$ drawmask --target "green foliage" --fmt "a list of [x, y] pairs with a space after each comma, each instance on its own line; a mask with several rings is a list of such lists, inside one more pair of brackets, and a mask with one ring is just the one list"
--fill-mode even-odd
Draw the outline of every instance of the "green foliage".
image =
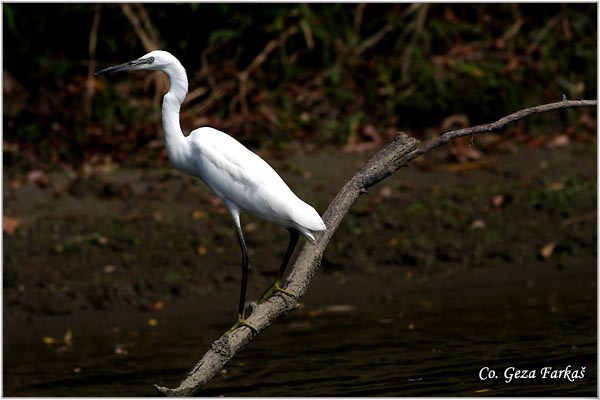
[[[464, 114], [472, 124], [489, 121], [525, 106], [560, 99], [562, 92], [571, 98], [596, 98], [597, 4], [276, 4], [147, 4], [143, 6], [163, 48], [175, 54], [187, 68], [192, 88], [205, 87], [206, 92], [182, 108], [183, 125], [194, 122], [202, 111], [212, 125], [225, 130], [249, 144], [268, 143], [274, 145], [295, 140], [342, 144], [369, 124], [380, 131], [437, 126], [447, 115]], [[90, 114], [86, 114], [89, 49], [93, 17], [97, 9], [101, 16], [94, 49], [97, 60], [96, 68], [133, 59], [145, 53], [138, 35], [118, 4], [3, 4], [5, 93], [4, 138], [44, 162], [59, 161], [78, 163], [100, 152], [121, 160], [160, 136], [160, 107], [149, 75], [131, 74], [91, 81], [95, 87]], [[256, 60], [260, 60], [249, 76], [247, 95], [241, 97], [239, 75]]]

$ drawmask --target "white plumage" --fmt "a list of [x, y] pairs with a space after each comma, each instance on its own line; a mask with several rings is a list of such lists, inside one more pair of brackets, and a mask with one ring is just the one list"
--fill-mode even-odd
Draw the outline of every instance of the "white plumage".
[[226, 202], [228, 208], [235, 207], [241, 212], [249, 212], [267, 220], [278, 223], [287, 228], [295, 228], [313, 241], [312, 231], [323, 231], [325, 227], [321, 218], [315, 209], [297, 197], [269, 164], [229, 135], [210, 127], [203, 127], [192, 132], [186, 139], [193, 150], [189, 154], [192, 158], [189, 162], [195, 165], [195, 171], [191, 174], [200, 178], [220, 197]]
[[321, 218], [315, 209], [297, 197], [270, 165], [231, 136], [214, 128], [202, 127], [193, 131], [186, 137], [181, 130], [179, 118], [179, 110], [188, 90], [188, 82], [185, 70], [179, 61], [168, 52], [155, 50], [138, 59], [99, 71], [96, 75], [118, 71], [141, 70], [160, 70], [168, 76], [170, 83], [170, 89], [163, 99], [162, 114], [163, 126], [168, 156], [174, 167], [183, 172], [200, 178], [224, 201], [234, 222], [242, 252], [242, 280], [238, 320], [229, 333], [242, 325], [256, 332], [255, 328], [246, 323], [244, 316], [245, 300], [249, 259], [240, 222], [240, 212], [248, 212], [286, 227], [290, 233], [290, 242], [272, 287], [261, 297], [262, 302], [278, 292], [293, 295], [279, 286], [281, 278], [297, 243], [299, 232], [311, 240], [315, 240], [314, 232], [324, 231], [326, 227]]

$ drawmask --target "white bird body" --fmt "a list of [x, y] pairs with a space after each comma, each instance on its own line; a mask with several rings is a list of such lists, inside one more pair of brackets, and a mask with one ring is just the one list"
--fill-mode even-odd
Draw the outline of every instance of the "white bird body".
[[168, 52], [155, 50], [138, 59], [99, 71], [96, 75], [117, 71], [142, 70], [158, 70], [163, 72], [169, 77], [170, 87], [163, 99], [162, 112], [163, 127], [168, 157], [175, 168], [183, 172], [199, 178], [224, 201], [235, 224], [242, 253], [242, 283], [240, 297], [238, 321], [230, 331], [244, 325], [256, 333], [256, 329], [247, 323], [244, 318], [244, 309], [249, 263], [249, 258], [240, 222], [240, 212], [249, 212], [262, 218], [282, 225], [290, 231], [290, 241], [273, 285], [262, 297], [261, 302], [278, 292], [293, 295], [279, 286], [279, 282], [297, 243], [299, 232], [311, 240], [315, 240], [314, 232], [323, 231], [327, 228], [315, 209], [297, 197], [270, 165], [231, 136], [214, 128], [202, 127], [193, 131], [186, 137], [181, 130], [179, 112], [188, 90], [188, 81], [186, 71], [178, 60]]
[[[192, 151], [184, 153], [192, 159], [187, 162], [172, 161], [175, 166], [182, 165], [181, 170], [202, 179], [226, 204], [228, 208], [234, 207], [240, 212], [249, 212], [259, 217], [279, 224], [287, 228], [295, 228], [313, 241], [312, 231], [323, 231], [325, 227], [321, 218], [315, 209], [297, 197], [270, 165], [235, 139], [225, 133], [210, 127], [203, 127], [193, 131], [185, 140]], [[187, 170], [185, 165], [194, 164], [193, 171]]]

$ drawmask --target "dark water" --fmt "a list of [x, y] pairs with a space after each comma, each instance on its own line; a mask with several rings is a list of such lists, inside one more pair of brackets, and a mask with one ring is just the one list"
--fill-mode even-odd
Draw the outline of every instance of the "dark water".
[[[327, 312], [316, 316], [293, 314], [258, 337], [221, 372], [205, 389], [206, 396], [513, 396], [520, 395], [597, 396], [596, 281], [577, 273], [565, 273], [550, 279], [526, 282], [472, 283], [469, 287], [415, 290], [388, 302], [374, 301], [370, 306], [358, 306], [347, 312]], [[52, 333], [59, 338], [64, 332], [64, 326], [37, 324], [32, 329], [4, 330], [4, 396], [123, 396], [154, 395], [151, 383], [174, 387], [226, 326], [205, 326], [211, 316], [180, 313], [176, 316], [163, 309], [156, 327], [147, 327], [148, 315], [114, 317], [108, 313], [92, 321], [80, 321], [73, 327], [73, 345], [60, 353], [56, 345], [45, 345], [41, 338]], [[568, 366], [573, 370], [585, 369], [584, 377], [571, 382], [566, 379], [542, 379], [541, 368], [563, 369]], [[504, 383], [504, 370], [509, 367], [536, 373], [535, 378]], [[479, 380], [479, 371], [486, 366], [498, 373], [498, 379]]]

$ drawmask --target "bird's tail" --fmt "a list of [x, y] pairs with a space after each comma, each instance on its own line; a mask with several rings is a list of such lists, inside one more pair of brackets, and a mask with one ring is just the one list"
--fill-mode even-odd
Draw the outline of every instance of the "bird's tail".
[[299, 205], [293, 208], [294, 214], [292, 217], [295, 228], [312, 241], [316, 240], [313, 232], [318, 232], [326, 230], [327, 228], [317, 211], [310, 205], [300, 200], [301, 205]]

